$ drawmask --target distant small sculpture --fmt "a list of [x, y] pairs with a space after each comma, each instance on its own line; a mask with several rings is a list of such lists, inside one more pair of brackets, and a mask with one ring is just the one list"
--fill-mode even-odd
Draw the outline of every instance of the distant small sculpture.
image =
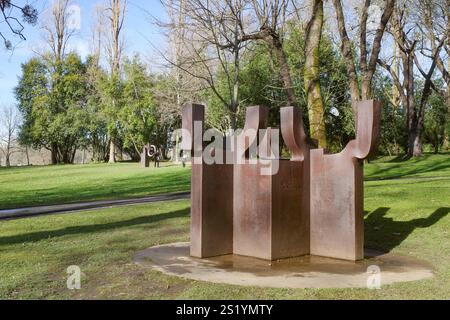
[[161, 150], [159, 149], [154, 145], [152, 145], [148, 144], [144, 146], [143, 151], [141, 155], [141, 163], [143, 167], [149, 167], [152, 160], [154, 161], [154, 166], [155, 168], [160, 166], [161, 154]]
[[183, 168], [184, 168], [186, 167], [187, 157], [186, 151], [185, 153], [182, 149], [180, 152], [180, 157]]
[[[305, 132], [300, 108], [288, 107], [281, 109], [281, 131], [284, 141], [292, 155], [290, 160], [281, 159], [273, 155], [270, 150], [275, 150], [270, 130], [262, 137], [245, 133], [267, 128], [268, 107], [248, 107], [243, 134], [224, 138], [223, 146], [209, 149], [203, 144], [204, 125], [204, 107], [200, 105], [186, 105], [183, 109], [183, 132], [182, 149], [191, 153], [192, 159], [191, 208], [191, 256], [202, 258], [230, 254], [237, 254], [271, 260], [300, 256], [309, 254], [355, 261], [364, 258], [363, 185], [363, 160], [375, 151], [379, 139], [380, 125], [380, 103], [373, 101], [359, 102], [356, 140], [351, 141], [340, 154], [325, 154], [323, 149], [312, 150]], [[205, 153], [227, 161], [219, 163], [206, 164], [204, 157]], [[261, 175], [263, 164], [253, 159], [266, 159], [266, 168], [273, 174]], [[244, 150], [237, 150], [235, 145], [244, 145]]]

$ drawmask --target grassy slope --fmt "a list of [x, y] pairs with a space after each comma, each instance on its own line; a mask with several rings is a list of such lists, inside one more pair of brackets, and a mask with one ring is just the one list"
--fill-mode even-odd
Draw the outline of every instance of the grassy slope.
[[[392, 251], [398, 254], [414, 256], [427, 260], [435, 266], [436, 276], [428, 280], [384, 286], [381, 290], [353, 289], [272, 289], [219, 285], [181, 279], [142, 269], [130, 262], [135, 251], [157, 244], [188, 240], [189, 216], [189, 201], [151, 204], [61, 215], [46, 216], [0, 223], [0, 298], [116, 298], [120, 299], [143, 298], [155, 299], [194, 298], [227, 299], [234, 298], [260, 299], [285, 298], [291, 299], [392, 298], [450, 298], [450, 159], [448, 155], [426, 157], [420, 161], [412, 160], [405, 163], [389, 162], [385, 158], [367, 166], [366, 198], [366, 246]], [[66, 268], [70, 265], [79, 265], [83, 271], [82, 290], [75, 292], [66, 289]]]
[[105, 164], [35, 167], [26, 167], [6, 169], [0, 169], [0, 209], [7, 209], [28, 206], [95, 200], [140, 197], [152, 194], [190, 190], [190, 172], [189, 168], [173, 167], [166, 167], [157, 169], [151, 168], [141, 168], [137, 163], [122, 163], [112, 165]]

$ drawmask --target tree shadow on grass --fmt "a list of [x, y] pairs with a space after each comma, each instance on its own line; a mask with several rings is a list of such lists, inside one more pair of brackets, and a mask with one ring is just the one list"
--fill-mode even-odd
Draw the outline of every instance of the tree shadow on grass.
[[0, 246], [34, 242], [70, 235], [77, 235], [100, 232], [122, 228], [155, 223], [164, 220], [183, 217], [188, 217], [190, 213], [190, 208], [186, 208], [186, 209], [154, 215], [145, 216], [127, 220], [101, 224], [74, 226], [68, 227], [63, 229], [46, 231], [41, 231], [32, 233], [22, 234], [12, 236], [0, 237]]
[[383, 253], [388, 253], [401, 244], [416, 228], [426, 228], [430, 227], [438, 222], [450, 212], [450, 207], [443, 207], [438, 209], [429, 216], [425, 218], [414, 219], [409, 221], [395, 221], [389, 217], [384, 217], [391, 208], [381, 207], [367, 215], [365, 219], [365, 242], [367, 247], [383, 251]]
[[[413, 175], [443, 171], [450, 169], [450, 163], [449, 159], [442, 159], [431, 164], [421, 166], [405, 167], [405, 165], [410, 165], [407, 163], [400, 163], [383, 168], [379, 168], [370, 174], [370, 177], [366, 177], [364, 181], [372, 181], [389, 180], [398, 179], [409, 176]], [[416, 178], [421, 178], [419, 177], [413, 177]], [[401, 173], [399, 172], [401, 168]]]

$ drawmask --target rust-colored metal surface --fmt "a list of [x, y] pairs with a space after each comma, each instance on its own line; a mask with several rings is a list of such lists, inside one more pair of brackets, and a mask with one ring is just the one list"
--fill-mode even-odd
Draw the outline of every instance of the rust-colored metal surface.
[[[292, 161], [276, 159], [271, 160], [270, 169], [273, 173], [269, 175], [261, 175], [262, 167], [267, 165], [259, 163], [253, 164], [248, 161], [244, 163], [237, 163], [234, 168], [234, 211], [233, 252], [239, 255], [250, 256], [270, 260], [299, 256], [309, 253], [309, 218], [307, 198], [303, 193], [308, 192], [309, 188], [304, 186], [305, 180], [303, 160]], [[246, 123], [243, 131], [265, 129], [269, 109], [261, 107], [252, 107], [247, 110]], [[268, 154], [267, 142], [261, 142], [263, 147], [259, 149], [266, 157]], [[245, 144], [246, 148], [258, 141], [253, 140]], [[292, 134], [300, 132], [302, 130], [292, 130]], [[297, 122], [299, 119], [296, 112], [294, 117]], [[236, 139], [245, 139], [241, 135]], [[300, 121], [295, 123], [300, 126]], [[247, 152], [247, 158], [251, 154]]]
[[330, 155], [324, 154], [324, 149], [311, 150], [311, 254], [321, 256], [350, 260], [359, 260], [364, 258], [364, 240], [363, 201], [364, 197], [363, 190], [363, 159], [367, 158], [376, 148], [378, 141], [380, 127], [381, 107], [378, 102], [366, 101], [358, 104], [358, 125], [356, 139], [351, 141], [341, 153]]
[[[363, 209], [363, 160], [376, 150], [379, 136], [380, 116], [380, 103], [372, 101], [366, 101], [359, 104], [357, 136], [341, 153], [332, 155], [324, 154], [324, 150], [312, 150], [307, 140], [300, 109], [292, 107], [281, 108], [281, 134], [291, 154], [291, 160], [283, 160], [271, 154], [271, 130], [263, 136], [245, 133], [250, 131], [254, 133], [267, 127], [268, 109], [264, 107], [248, 107], [243, 134], [231, 137], [223, 144], [224, 160], [231, 159], [231, 163], [206, 164], [203, 160], [205, 148], [202, 138], [204, 131], [204, 107], [200, 105], [186, 105], [183, 109], [183, 131], [182, 149], [190, 151], [192, 156], [191, 219], [191, 256], [203, 258], [234, 253], [240, 255], [272, 260], [300, 256], [309, 254], [348, 260], [358, 260], [364, 258]], [[262, 174], [263, 169], [269, 170], [270, 174]], [[215, 154], [216, 150], [210, 150], [209, 154]], [[239, 151], [236, 146], [243, 146]], [[265, 158], [264, 162], [256, 161]]]
[[190, 137], [183, 136], [182, 147], [185, 150], [191, 150], [193, 163], [192, 167], [191, 190], [191, 256], [202, 258], [217, 256], [232, 253], [233, 248], [233, 165], [219, 164], [206, 165], [203, 161], [202, 155], [203, 149], [203, 143], [198, 146], [193, 141], [200, 141], [203, 134], [204, 126], [204, 107], [200, 105], [186, 105], [183, 109], [183, 117], [182, 124], [184, 130], [189, 133]]
[[149, 149], [149, 145], [145, 145], [141, 154], [141, 166], [146, 168], [150, 166], [150, 157], [148, 155]]

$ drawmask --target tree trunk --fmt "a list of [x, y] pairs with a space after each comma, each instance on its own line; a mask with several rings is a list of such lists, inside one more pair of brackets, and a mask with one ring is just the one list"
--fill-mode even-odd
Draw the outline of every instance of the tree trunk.
[[355, 67], [351, 44], [348, 34], [346, 30], [345, 21], [342, 5], [340, 0], [333, 0], [333, 3], [336, 13], [338, 25], [341, 41], [341, 51], [346, 63], [347, 72], [349, 80], [349, 85], [352, 103], [354, 110], [354, 114], [356, 114], [356, 102], [360, 101], [360, 94], [358, 82], [356, 69]]
[[239, 105], [239, 84], [240, 58], [239, 54], [240, 50], [240, 44], [238, 40], [239, 31], [238, 30], [239, 26], [236, 22], [235, 27], [235, 36], [234, 59], [233, 82], [233, 88], [231, 104], [231, 121], [230, 125], [232, 130], [235, 130], [237, 126], [237, 117]]
[[412, 157], [421, 157], [423, 154], [423, 148], [420, 130], [415, 130], [415, 132], [412, 132], [411, 135], [411, 143], [410, 147], [412, 151], [410, 153]]
[[109, 153], [109, 163], [114, 163], [116, 162], [115, 153], [115, 147], [114, 138], [111, 138], [110, 142]]
[[290, 70], [286, 55], [283, 49], [282, 44], [277, 34], [271, 34], [269, 33], [264, 36], [265, 41], [269, 46], [272, 52], [274, 52], [279, 64], [280, 72], [281, 79], [287, 94], [288, 101], [291, 106], [298, 106], [298, 105], [292, 80], [290, 73]]
[[52, 165], [54, 165], [58, 164], [58, 149], [56, 145], [54, 144], [52, 144], [51, 149], [51, 161]]
[[75, 146], [74, 149], [71, 154], [70, 157], [70, 162], [68, 163], [73, 164], [75, 159], [77, 149]]
[[361, 90], [361, 96], [362, 100], [368, 100], [372, 99], [372, 79], [367, 77], [363, 77], [362, 81]]
[[25, 149], [26, 156], [27, 162], [27, 166], [30, 166], [30, 161], [28, 147], [26, 144]]
[[237, 128], [237, 117], [236, 113], [232, 112], [230, 112], [230, 128], [234, 130]]
[[319, 53], [323, 22], [323, 0], [314, 0], [314, 5], [311, 19], [308, 24], [306, 32], [305, 49], [305, 55], [306, 59], [305, 63], [304, 78], [305, 91], [307, 96], [309, 114], [310, 128], [310, 134], [311, 138], [317, 140], [319, 148], [327, 149], [325, 121], [324, 117], [325, 115], [320, 84]]

